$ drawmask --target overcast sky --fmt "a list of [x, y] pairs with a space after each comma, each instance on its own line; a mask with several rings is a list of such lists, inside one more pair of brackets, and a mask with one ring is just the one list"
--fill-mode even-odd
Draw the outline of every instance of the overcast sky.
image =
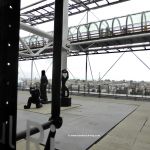
[[[143, 80], [146, 81], [150, 81], [150, 70], [143, 65], [132, 53], [125, 53], [121, 59], [118, 62], [103, 79], [120, 80], [135, 80], [139, 81]], [[148, 0], [130, 0], [130, 1], [108, 7], [102, 8], [98, 10], [92, 10], [92, 13], [89, 13], [89, 22], [98, 21], [103, 19], [107, 19], [119, 16], [150, 10], [150, 1]], [[100, 74], [101, 78], [110, 67], [118, 58], [121, 54], [120, 52], [120, 54], [90, 55], [89, 57], [92, 69], [93, 76], [96, 81], [99, 77]], [[68, 68], [72, 73], [75, 76], [70, 75], [70, 78], [83, 79], [85, 79], [85, 56], [78, 56], [76, 57], [69, 57], [68, 60]], [[50, 64], [51, 64], [52, 60], [51, 59], [49, 60], [41, 60], [35, 61], [36, 65], [36, 66], [34, 66], [34, 72], [33, 76], [37, 78], [39, 78], [40, 71], [45, 68], [45, 70], [49, 67], [47, 73], [48, 78], [51, 78], [51, 72], [52, 68]], [[31, 68], [30, 70], [31, 63], [30, 60], [25, 62], [20, 62], [19, 73], [19, 78], [24, 77], [30, 77]], [[68, 22], [69, 26], [78, 25], [81, 20], [83, 21], [80, 24], [86, 23], [86, 17], [83, 18], [85, 15], [85, 13], [82, 14], [70, 17]], [[136, 52], [136, 53], [150, 68], [150, 51], [145, 51], [143, 52]], [[41, 25], [37, 27], [46, 31], [54, 30], [53, 29], [53, 22], [49, 23], [45, 24], [47, 25]], [[22, 0], [21, 6], [23, 7], [39, 0], [32, 0], [28, 1], [26, 0]], [[92, 79], [89, 67], [88, 65], [88, 79], [90, 80]], [[37, 66], [39, 74], [38, 74], [36, 69]], [[21, 34], [24, 34], [22, 31]], [[29, 33], [25, 34], [29, 35]]]

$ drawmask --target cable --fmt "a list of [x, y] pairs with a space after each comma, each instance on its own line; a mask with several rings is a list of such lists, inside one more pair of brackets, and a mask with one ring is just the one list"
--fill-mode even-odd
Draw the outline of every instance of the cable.
[[48, 67], [47, 66], [46, 73], [48, 70], [51, 66], [53, 62], [53, 60]]
[[39, 77], [40, 80], [40, 75], [37, 68], [35, 61], [33, 59], [33, 62], [34, 64]]
[[89, 13], [90, 11], [92, 15], [99, 21], [100, 20], [90, 9]]
[[132, 52], [137, 59], [138, 57], [138, 61], [139, 59], [145, 67], [146, 66], [150, 71], [150, 67], [141, 59], [132, 51]]
[[89, 55], [87, 56], [89, 65], [92, 78], [92, 79], [94, 83], [94, 80], [92, 70], [90, 62]]
[[[81, 23], [83, 19], [84, 19], [87, 14], [85, 12], [85, 14], [76, 27], [78, 27]], [[74, 29], [72, 33], [73, 35], [76, 29]]]
[[26, 77], [20, 65], [19, 66], [19, 67], [23, 75], [24, 79], [26, 79]]
[[78, 26], [79, 26], [87, 14], [86, 12], [85, 14], [82, 18], [78, 24]]
[[77, 79], [75, 77], [69, 69], [67, 67], [67, 69], [74, 79]]
[[121, 58], [125, 53], [124, 51], [123, 55], [122, 53], [120, 57], [119, 55], [119, 57], [113, 64], [106, 72], [102, 77], [102, 78], [99, 79], [102, 80], [107, 74], [115, 65]]

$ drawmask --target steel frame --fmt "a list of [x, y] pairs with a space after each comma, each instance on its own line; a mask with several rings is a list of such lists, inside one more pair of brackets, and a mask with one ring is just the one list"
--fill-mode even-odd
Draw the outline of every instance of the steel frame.
[[[5, 0], [0, 0], [0, 18], [1, 22], [0, 27], [1, 30], [0, 35], [0, 91], [0, 128], [1, 126], [0, 135], [0, 148], [3, 150], [12, 150], [16, 149], [16, 139], [26, 136], [24, 131], [16, 137], [16, 132], [17, 110], [17, 91], [18, 69], [19, 38], [20, 10], [20, 0], [15, 1]], [[55, 11], [54, 40], [53, 63], [52, 92], [52, 116], [49, 123], [43, 124], [44, 128], [48, 128], [51, 123], [57, 127], [55, 128], [60, 128], [62, 124], [62, 119], [60, 116], [60, 106], [61, 72], [61, 57], [62, 45], [63, 41], [62, 37], [63, 27], [62, 29], [63, 21], [63, 7], [66, 0], [58, 1], [60, 0], [55, 0]], [[76, 9], [81, 13], [79, 10], [80, 5], [86, 9], [82, 11], [102, 7], [98, 5], [98, 0], [89, 1], [71, 0], [75, 2], [75, 5], [71, 6], [70, 13], [72, 9]], [[27, 51], [33, 55], [33, 51], [22, 41], [21, 41], [23, 45], [27, 48]], [[106, 0], [108, 6], [109, 5], [125, 1], [127, 0], [119, 0], [116, 2], [109, 3], [109, 0]], [[49, 137], [46, 144], [45, 150], [49, 150], [50, 140]], [[88, 5], [92, 4], [92, 3], [96, 4], [96, 7], [89, 7]], [[42, 48], [41, 51], [36, 53], [37, 54], [46, 55], [48, 54], [42, 53]], [[32, 131], [33, 134], [39, 132], [34, 128]], [[42, 16], [40, 19], [44, 22]], [[43, 16], [42, 12], [39, 14]]]
[[[112, 53], [129, 52], [125, 50], [128, 48], [130, 48], [134, 51], [145, 51], [150, 49], [150, 44], [149, 40], [150, 34], [148, 33], [144, 33], [142, 34], [124, 35], [125, 36], [111, 38], [107, 38], [96, 40], [87, 41], [77, 42], [72, 42], [70, 45], [70, 49], [68, 52], [68, 56], [74, 56], [85, 55], [88, 53], [89, 55], [94, 54], [105, 54]], [[26, 55], [27, 54], [25, 50], [22, 50], [22, 54], [20, 50], [20, 53], [19, 60], [41, 59], [52, 57], [53, 53], [53, 47], [51, 44], [50, 46], [44, 49], [43, 48], [39, 49], [35, 47], [31, 50], [37, 54], [38, 54], [38, 51], [42, 52], [38, 55], [34, 55], [30, 54]], [[45, 46], [46, 47], [47, 43]], [[28, 53], [28, 50], [27, 51]]]
[[[105, 20], [101, 20], [101, 21], [84, 24], [78, 26], [72, 27], [69, 28], [68, 35], [68, 42], [66, 42], [65, 47], [68, 51], [68, 56], [76, 56], [90, 54], [103, 54], [114, 53], [125, 52], [124, 48], [133, 48], [133, 51], [136, 51], [149, 50], [150, 27], [150, 22], [148, 18], [150, 11], [146, 11], [144, 12], [137, 13], [133, 14], [130, 14], [126, 16], [117, 17]], [[41, 59], [49, 57], [52, 57], [53, 49], [53, 44], [52, 42], [50, 46], [45, 46], [49, 44], [48, 38], [44, 38], [48, 35], [52, 38], [50, 38], [51, 41], [53, 36], [53, 32], [45, 33], [43, 31], [42, 35], [44, 36], [41, 40], [41, 31], [39, 32], [35, 32], [40, 35], [33, 35], [30, 37], [26, 37], [24, 38], [25, 42], [27, 39], [26, 45], [20, 45], [20, 55], [19, 60], [23, 60], [30, 59], [31, 56], [34, 59]], [[29, 48], [27, 48], [27, 46], [31, 48], [30, 49], [30, 51], [34, 52], [34, 55], [27, 53], [29, 52]], [[135, 24], [134, 20], [135, 16], [137, 18], [138, 15], [138, 23], [136, 22]], [[114, 21], [118, 21], [118, 26], [114, 26]], [[129, 23], [129, 18], [131, 21], [130, 25]], [[91, 26], [94, 27], [92, 31]], [[119, 21], [123, 19], [125, 21]], [[35, 31], [38, 29], [34, 29]], [[106, 26], [102, 26], [105, 25], [106, 23]], [[33, 28], [35, 27], [30, 27]]]
[[[31, 25], [35, 25], [40, 24], [51, 21], [55, 20], [54, 19], [54, 0], [45, 0], [31, 5], [26, 7], [21, 10], [21, 22], [26, 23]], [[69, 8], [68, 15], [71, 16], [77, 14], [94, 9], [95, 9], [112, 5], [127, 1], [130, 1], [128, 0], [116, 0], [112, 1], [108, 0], [69, 0], [69, 4], [68, 2]]]
[[[82, 48], [80, 51], [79, 48], [72, 50], [71, 49], [68, 53], [68, 57], [77, 56], [87, 55], [102, 54], [120, 53], [127, 52], [134, 52], [145, 51], [149, 51], [150, 49], [150, 43], [148, 42], [144, 42], [146, 43], [129, 44], [116, 46], [101, 46], [93, 48], [90, 48], [90, 46], [87, 50], [87, 48]], [[31, 57], [29, 56], [23, 57], [19, 57], [19, 60], [22, 61], [30, 60], [35, 59], [35, 60], [38, 59], [46, 59], [51, 58], [53, 57], [53, 53], [51, 50], [51, 53], [44, 53], [38, 56]], [[51, 49], [52, 51], [52, 46], [51, 48], [47, 48], [47, 51]]]

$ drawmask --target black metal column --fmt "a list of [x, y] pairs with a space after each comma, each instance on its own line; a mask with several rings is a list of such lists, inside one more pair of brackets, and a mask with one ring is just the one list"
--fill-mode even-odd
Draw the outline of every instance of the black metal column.
[[16, 148], [16, 131], [17, 109], [17, 90], [18, 70], [18, 62], [19, 40], [19, 33], [20, 11], [20, 0], [0, 0], [0, 149], [3, 150], [15, 150]]
[[88, 67], [87, 64], [88, 66], [88, 54], [86, 52], [86, 62], [85, 66], [86, 64], [85, 69], [85, 80], [87, 84], [87, 73], [88, 69], [87, 71]]
[[53, 59], [53, 66], [52, 83], [52, 114], [52, 118], [56, 118], [59, 117], [60, 113], [60, 108], [61, 104], [60, 99], [61, 93], [61, 58], [62, 46], [62, 42], [63, 24], [63, 8], [64, 0], [55, 0], [55, 12], [54, 29], [54, 42]]
[[47, 140], [44, 150], [52, 150], [56, 149], [53, 147], [55, 140], [54, 142], [56, 130], [55, 131], [52, 131], [53, 126], [56, 129], [56, 128], [60, 128], [62, 124], [62, 118], [60, 117], [61, 99], [61, 63], [62, 47], [62, 43], [63, 25], [63, 14], [64, 4], [65, 0], [55, 0], [55, 11], [54, 28], [54, 40], [53, 57], [53, 65], [52, 82], [52, 101], [51, 116], [50, 120], [52, 123], [50, 127], [50, 131]]

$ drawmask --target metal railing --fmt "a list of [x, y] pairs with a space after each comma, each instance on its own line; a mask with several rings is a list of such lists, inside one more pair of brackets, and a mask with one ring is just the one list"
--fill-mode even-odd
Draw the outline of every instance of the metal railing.
[[69, 30], [69, 40], [72, 42], [82, 41], [86, 40], [90, 40], [95, 39], [112, 37], [117, 36], [121, 36], [131, 34], [133, 34], [145, 32], [149, 32], [150, 30], [150, 11], [145, 11], [147, 12], [143, 12], [129, 15], [120, 17], [116, 17], [111, 19], [98, 21], [99, 22], [94, 22], [78, 26], [70, 27]]
[[[120, 86], [121, 87], [115, 86], [114, 86], [107, 84], [102, 85], [84, 84], [68, 84], [67, 86], [69, 90], [71, 96], [72, 95], [88, 96], [97, 97], [103, 97], [116, 98], [120, 98], [142, 100], [146, 100], [150, 101], [150, 89], [146, 88], [147, 87], [140, 89], [142, 88], [136, 88]], [[27, 86], [20, 86], [19, 85], [18, 90], [27, 91], [29, 91], [29, 87], [28, 89]], [[51, 93], [52, 89], [51, 85], [47, 87], [47, 93]]]
[[123, 86], [120, 88], [116, 86], [108, 85], [110, 84], [104, 85], [92, 85], [88, 84], [80, 85], [75, 85], [72, 84], [68, 85], [68, 86], [70, 93], [70, 95], [77, 95], [88, 96], [101, 97], [118, 98], [132, 99], [137, 100], [145, 100], [150, 101], [150, 89], [146, 88], [140, 89], [141, 88], [137, 89], [129, 87], [123, 87]]
[[[111, 19], [103, 20], [97, 22], [93, 22], [86, 24], [84, 24], [77, 26], [70, 27], [68, 31], [68, 39], [71, 43], [76, 42], [90, 40], [107, 38], [121, 36], [133, 34], [143, 33], [150, 32], [150, 11], [146, 11], [144, 12], [138, 13], [125, 16], [117, 17]], [[44, 46], [49, 42], [47, 38], [44, 38], [36, 35], [32, 35], [24, 38], [23, 39], [30, 48], [39, 48]], [[20, 46], [20, 50], [22, 50], [26, 49], [21, 43]], [[53, 35], [53, 31], [52, 31], [48, 33], [52, 35]]]

